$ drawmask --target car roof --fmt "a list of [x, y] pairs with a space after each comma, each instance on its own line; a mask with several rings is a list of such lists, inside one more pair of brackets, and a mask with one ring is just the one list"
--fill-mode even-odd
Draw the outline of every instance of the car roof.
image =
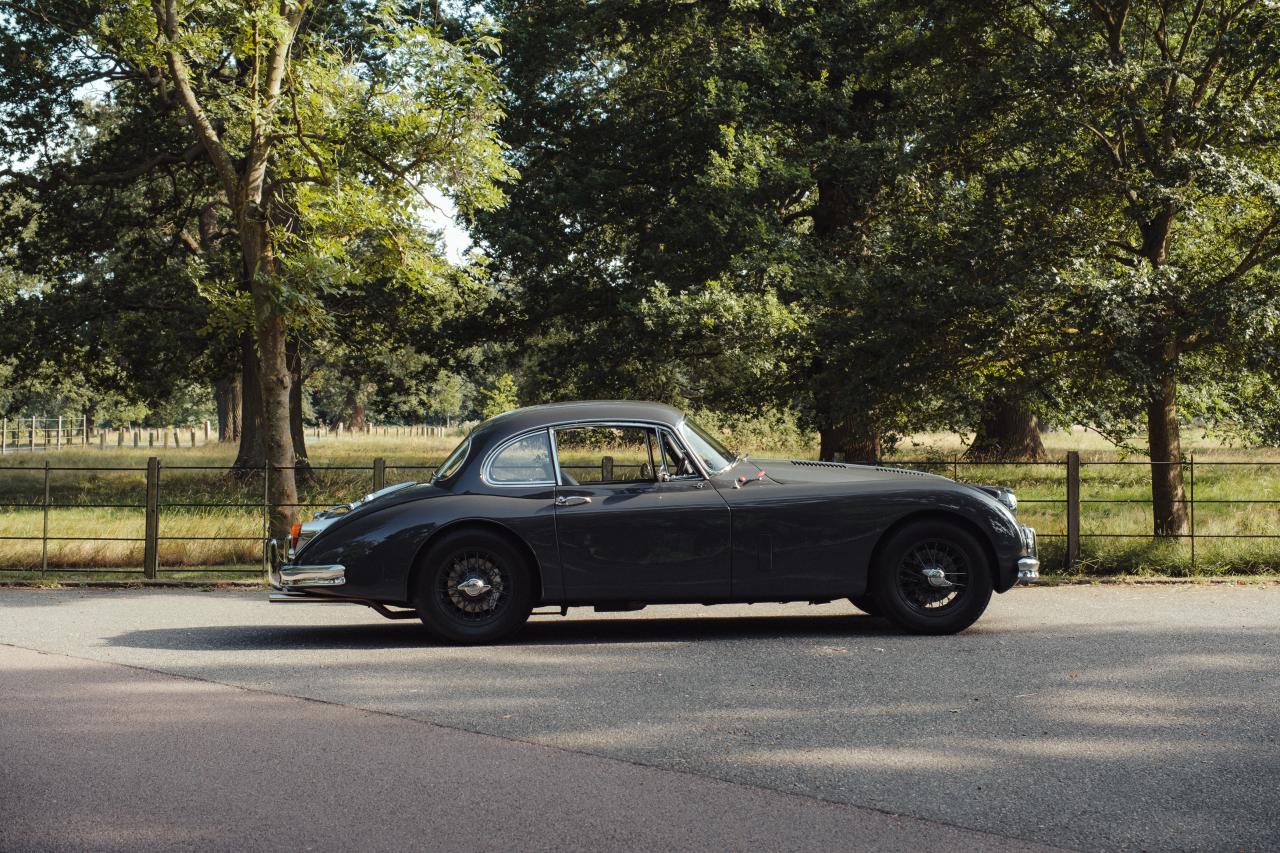
[[674, 426], [684, 420], [684, 413], [669, 405], [652, 402], [606, 400], [562, 402], [525, 407], [509, 411], [489, 419], [477, 426], [473, 434], [497, 437], [504, 437], [540, 427], [582, 421], [631, 421], [652, 422]]

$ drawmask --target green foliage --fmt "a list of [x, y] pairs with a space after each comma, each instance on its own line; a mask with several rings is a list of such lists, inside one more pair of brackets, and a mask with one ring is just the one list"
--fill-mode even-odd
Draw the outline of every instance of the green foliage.
[[501, 374], [494, 386], [481, 391], [481, 398], [480, 413], [482, 418], [487, 419], [519, 407], [520, 403], [515, 378], [510, 374]]

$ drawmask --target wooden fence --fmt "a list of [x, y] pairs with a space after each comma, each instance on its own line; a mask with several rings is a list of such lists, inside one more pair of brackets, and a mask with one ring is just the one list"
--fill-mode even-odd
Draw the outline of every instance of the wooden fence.
[[[211, 421], [177, 426], [150, 427], [135, 425], [112, 425], [100, 426], [90, 423], [84, 416], [44, 418], [34, 416], [0, 419], [0, 454], [57, 450], [76, 447], [89, 449], [132, 448], [192, 448], [218, 441]], [[432, 425], [397, 425], [369, 424], [354, 430], [340, 423], [332, 426], [313, 426], [306, 431], [311, 438], [374, 436], [387, 437], [445, 437], [456, 431], [457, 427]]]

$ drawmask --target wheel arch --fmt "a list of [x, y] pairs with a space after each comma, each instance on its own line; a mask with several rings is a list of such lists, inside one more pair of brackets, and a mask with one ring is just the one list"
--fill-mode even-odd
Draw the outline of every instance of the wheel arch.
[[535, 603], [543, 599], [543, 584], [541, 567], [531, 546], [520, 536], [508, 527], [494, 520], [479, 518], [467, 518], [452, 521], [438, 528], [419, 546], [408, 575], [405, 591], [405, 601], [412, 601], [419, 576], [424, 567], [431, 550], [441, 537], [462, 530], [477, 530], [496, 534], [505, 539], [523, 555], [531, 572], [533, 588], [536, 592]]
[[971, 533], [981, 545], [989, 562], [993, 582], [998, 584], [999, 574], [999, 563], [995, 545], [990, 535], [970, 518], [960, 513], [943, 509], [930, 509], [912, 512], [896, 520], [881, 533], [872, 549], [867, 566], [867, 589], [871, 589], [872, 574], [877, 570], [879, 558], [885, 546], [896, 533], [909, 525], [922, 521], [940, 521], [955, 524]]

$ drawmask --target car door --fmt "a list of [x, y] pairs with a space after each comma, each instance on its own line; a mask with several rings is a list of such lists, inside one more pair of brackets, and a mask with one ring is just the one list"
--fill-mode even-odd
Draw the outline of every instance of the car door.
[[730, 512], [727, 503], [701, 474], [672, 473], [659, 438], [658, 426], [601, 423], [557, 428], [553, 432], [559, 477], [556, 493], [555, 519], [566, 597], [572, 601], [697, 601], [728, 597], [730, 590]]

